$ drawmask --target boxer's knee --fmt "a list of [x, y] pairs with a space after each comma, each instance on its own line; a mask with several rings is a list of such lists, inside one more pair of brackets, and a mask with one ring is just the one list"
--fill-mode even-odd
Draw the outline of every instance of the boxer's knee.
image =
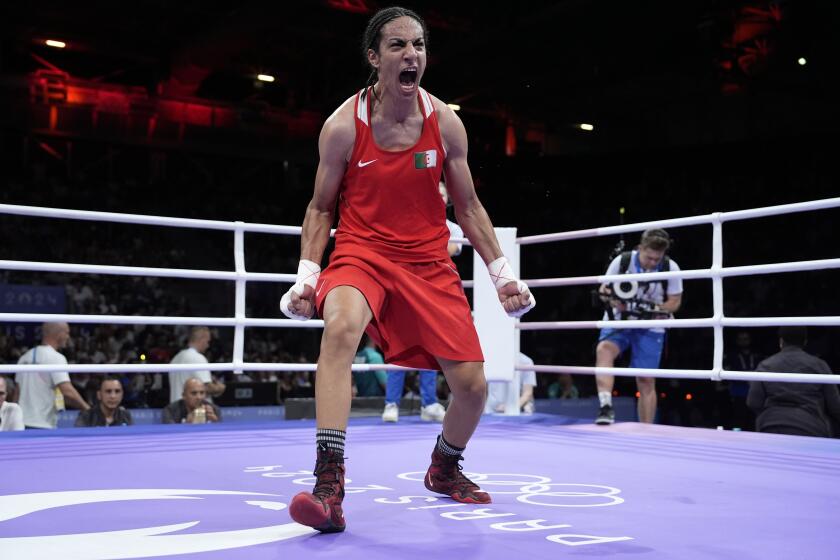
[[332, 319], [329, 323], [325, 323], [321, 344], [321, 355], [325, 354], [331, 356], [338, 356], [355, 355], [362, 337], [364, 330], [364, 326], [360, 322], [349, 317], [338, 316]]
[[443, 364], [444, 373], [450, 389], [456, 398], [483, 406], [486, 397], [487, 389], [487, 385], [484, 373], [482, 362], [451, 362]]
[[321, 355], [333, 358], [352, 359], [356, 352], [365, 328], [372, 318], [372, 314], [363, 295], [357, 289], [350, 286], [339, 286], [328, 293], [324, 306], [324, 328], [321, 344]]

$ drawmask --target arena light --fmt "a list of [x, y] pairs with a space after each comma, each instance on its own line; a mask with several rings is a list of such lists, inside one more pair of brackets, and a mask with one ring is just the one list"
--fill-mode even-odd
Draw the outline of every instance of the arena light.
[[452, 103], [448, 103], [447, 106], [449, 107], [454, 111], [459, 111], [461, 108], [461, 106], [457, 104]]
[[803, 57], [800, 57], [797, 62], [801, 66], [805, 66], [807, 63], [807, 59]]
[[691, 393], [687, 393], [685, 396], [685, 400], [689, 400], [689, 401], [693, 399], [693, 395]]
[[578, 123], [578, 128], [585, 131], [594, 131], [595, 126], [589, 123], [580, 123], [579, 125]]
[[146, 361], [146, 355], [144, 354], [140, 354], [140, 360], [142, 361]]
[[275, 81], [275, 77], [271, 75], [262, 74], [258, 74], [256, 78], [260, 81], [267, 82], [273, 82]]
[[45, 42], [46, 45], [51, 47], [58, 48], [63, 48], [67, 47], [65, 42], [49, 39], [48, 38]]

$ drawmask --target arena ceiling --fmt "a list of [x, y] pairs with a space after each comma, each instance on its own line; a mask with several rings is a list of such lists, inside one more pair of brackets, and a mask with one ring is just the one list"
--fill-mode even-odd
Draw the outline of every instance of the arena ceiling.
[[[807, 121], [815, 120], [814, 111], [832, 103], [834, 50], [831, 25], [837, 21], [837, 4], [810, 0], [769, 2], [708, 0], [637, 2], [598, 2], [590, 0], [515, 3], [427, 1], [405, 4], [427, 18], [430, 27], [429, 65], [423, 85], [444, 100], [459, 104], [465, 114], [481, 115], [545, 133], [588, 121], [632, 129], [642, 120], [685, 120], [692, 110], [705, 115], [704, 107], [734, 98], [743, 104], [761, 100], [790, 115], [781, 119], [788, 125], [802, 121], [797, 115], [807, 105]], [[58, 1], [9, 3], [3, 7], [1, 72], [6, 76], [24, 74], [50, 63], [78, 78], [102, 83], [141, 86], [154, 94], [242, 103], [262, 103], [292, 110], [307, 109], [326, 114], [365, 82], [367, 74], [358, 44], [367, 18], [385, 3], [362, 0], [327, 0], [299, 2], [222, 1], [218, 2], [150, 0], [132, 3], [95, 1], [69, 4]], [[67, 42], [65, 49], [52, 49], [43, 44], [49, 38]], [[277, 77], [271, 84], [254, 80], [259, 72]]]

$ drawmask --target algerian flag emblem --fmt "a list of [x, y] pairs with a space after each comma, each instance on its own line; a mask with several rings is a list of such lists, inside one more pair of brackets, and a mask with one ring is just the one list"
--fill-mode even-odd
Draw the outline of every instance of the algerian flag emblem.
[[437, 159], [437, 151], [433, 149], [428, 151], [414, 153], [414, 163], [416, 169], [420, 169], [436, 167]]

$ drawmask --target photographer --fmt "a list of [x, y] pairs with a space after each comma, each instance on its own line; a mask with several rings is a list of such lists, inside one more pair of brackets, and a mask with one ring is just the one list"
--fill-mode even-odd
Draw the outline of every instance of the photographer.
[[[670, 318], [680, 307], [683, 289], [681, 278], [648, 282], [618, 282], [600, 285], [598, 294], [607, 310], [603, 319], [657, 319]], [[664, 328], [640, 329], [616, 329], [606, 328], [601, 331], [596, 351], [596, 367], [613, 367], [616, 359], [630, 348], [631, 358], [629, 368], [658, 369], [664, 344], [665, 332]], [[644, 232], [636, 250], [622, 253], [614, 258], [606, 271], [607, 275], [616, 274], [673, 271], [681, 270], [666, 254], [672, 242], [664, 229], [651, 229]], [[639, 392], [638, 413], [640, 422], [653, 423], [657, 402], [654, 377], [636, 377]], [[614, 375], [596, 375], [600, 409], [595, 424], [608, 425], [614, 422], [612, 399]]]

